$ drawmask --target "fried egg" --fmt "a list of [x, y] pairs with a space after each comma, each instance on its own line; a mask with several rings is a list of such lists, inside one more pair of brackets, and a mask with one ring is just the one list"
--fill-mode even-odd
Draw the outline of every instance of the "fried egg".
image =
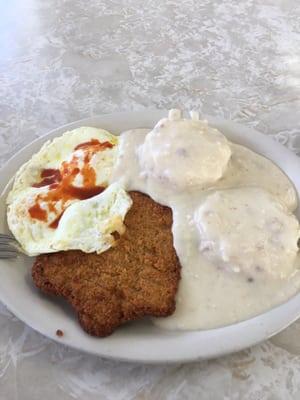
[[[52, 141], [46, 142], [39, 152], [20, 168], [16, 175], [13, 187], [7, 198], [8, 210], [7, 215], [9, 228], [21, 245], [25, 253], [30, 255], [78, 248], [86, 252], [95, 251], [99, 253], [107, 249], [114, 241], [109, 235], [115, 230], [121, 233], [123, 220], [127, 211], [131, 205], [131, 199], [120, 186], [114, 185], [106, 190], [117, 155], [118, 147], [118, 138], [103, 129], [83, 127], [66, 133]], [[92, 239], [89, 235], [92, 230], [96, 236]], [[93, 197], [93, 201], [87, 200]]]
[[116, 183], [114, 183], [107, 188], [103, 193], [87, 200], [77, 202], [67, 208], [60, 221], [53, 240], [52, 247], [56, 250], [62, 250], [79, 249], [86, 253], [95, 252], [100, 253], [108, 249], [115, 244], [113, 233], [116, 232], [120, 235], [124, 233], [125, 227], [123, 222], [126, 214], [132, 204], [132, 200], [125, 190]]

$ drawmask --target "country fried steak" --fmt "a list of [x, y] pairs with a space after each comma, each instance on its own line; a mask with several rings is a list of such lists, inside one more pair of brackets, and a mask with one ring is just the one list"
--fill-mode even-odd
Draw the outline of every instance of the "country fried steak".
[[134, 203], [125, 218], [126, 232], [118, 238], [115, 246], [101, 254], [92, 253], [88, 254], [78, 251], [68, 251], [42, 255], [38, 256], [33, 266], [32, 275], [35, 285], [45, 293], [63, 297], [71, 304], [77, 313], [80, 324], [85, 331], [92, 335], [103, 337], [109, 335], [121, 324], [147, 316], [164, 317], [171, 315], [175, 309], [175, 298], [180, 278], [180, 264], [173, 245], [172, 228], [172, 213], [171, 209], [156, 203], [147, 195], [137, 192], [129, 192]]

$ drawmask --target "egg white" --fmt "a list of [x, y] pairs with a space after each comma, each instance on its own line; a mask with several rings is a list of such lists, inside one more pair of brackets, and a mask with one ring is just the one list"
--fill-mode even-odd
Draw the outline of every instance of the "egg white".
[[51, 246], [55, 251], [62, 250], [78, 249], [88, 253], [95, 252], [100, 253], [110, 248], [115, 242], [112, 232], [117, 232], [121, 235], [126, 230], [123, 222], [126, 214], [132, 204], [132, 200], [125, 190], [116, 183], [111, 185], [102, 193], [89, 199], [72, 204], [64, 213], [55, 232]]
[[[114, 231], [121, 232], [125, 215], [131, 205], [131, 199], [119, 185], [112, 185], [102, 193], [88, 200], [71, 199], [65, 204], [67, 208], [64, 213], [56, 229], [49, 228], [49, 223], [58, 216], [50, 211], [46, 202], [40, 201], [41, 208], [46, 210], [48, 214], [47, 222], [32, 218], [29, 213], [29, 208], [34, 205], [37, 195], [48, 193], [49, 187], [45, 186], [37, 188], [31, 186], [41, 180], [40, 175], [42, 170], [46, 168], [58, 169], [64, 161], [70, 161], [77, 145], [96, 138], [101, 142], [108, 141], [115, 146], [96, 153], [92, 156], [90, 164], [96, 172], [96, 185], [107, 186], [117, 157], [118, 147], [118, 138], [104, 130], [90, 127], [83, 127], [65, 133], [61, 136], [45, 143], [39, 152], [33, 155], [31, 159], [20, 168], [15, 177], [13, 187], [7, 198], [8, 209], [7, 216], [9, 228], [21, 245], [25, 253], [31, 256], [60, 250], [79, 249], [86, 252], [96, 251], [99, 253], [109, 248], [113, 243], [113, 238], [110, 234]], [[74, 186], [82, 186], [82, 176], [78, 174], [74, 182]], [[75, 152], [80, 164], [80, 158], [83, 153], [80, 149]], [[55, 206], [59, 212], [61, 205], [59, 201]]]
[[[23, 191], [27, 189], [40, 180], [40, 173], [42, 169], [49, 168], [59, 168], [62, 162], [69, 160], [76, 146], [92, 139], [97, 139], [101, 142], [108, 141], [114, 145], [118, 144], [118, 138], [105, 130], [92, 127], [82, 127], [74, 130], [66, 132], [61, 136], [56, 138], [51, 141], [47, 141], [37, 153], [33, 155], [31, 159], [21, 166], [17, 172], [14, 181], [13, 187], [7, 198], [7, 204], [11, 204]], [[117, 155], [117, 146], [95, 154], [92, 158], [91, 165], [96, 168], [97, 177], [96, 184], [107, 184]]]

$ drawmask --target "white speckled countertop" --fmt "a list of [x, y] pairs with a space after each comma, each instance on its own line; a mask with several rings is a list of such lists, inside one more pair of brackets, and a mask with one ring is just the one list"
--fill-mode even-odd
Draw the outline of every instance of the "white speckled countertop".
[[[164, 0], [89, 0], [22, 0], [1, 1], [0, 26], [0, 164], [33, 139], [60, 125], [91, 115], [123, 110], [135, 110], [147, 107], [166, 108], [177, 106], [186, 109], [195, 108], [204, 113], [213, 114], [244, 123], [273, 136], [300, 154], [300, 0]], [[0, 400], [100, 399], [137, 400], [155, 399], [250, 400], [298, 400], [300, 396], [300, 321], [271, 340], [253, 348], [221, 359], [184, 365], [160, 366], [146, 366], [108, 361], [68, 349], [45, 338], [24, 325], [0, 304]]]

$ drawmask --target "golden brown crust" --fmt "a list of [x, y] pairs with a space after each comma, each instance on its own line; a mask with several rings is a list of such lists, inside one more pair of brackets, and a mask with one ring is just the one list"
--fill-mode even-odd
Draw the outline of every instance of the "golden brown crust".
[[175, 298], [180, 278], [180, 264], [173, 245], [172, 228], [172, 213], [169, 208], [158, 204], [146, 195], [138, 192], [130, 192], [133, 201], [133, 205], [125, 217], [126, 233], [118, 239], [116, 246], [99, 255], [94, 253], [88, 254], [78, 251], [68, 251], [38, 256], [33, 266], [32, 275], [35, 285], [46, 293], [64, 297], [74, 308], [78, 314], [79, 321], [84, 330], [93, 336], [106, 336], [110, 334], [120, 325], [128, 321], [139, 319], [145, 316], [151, 316], [164, 317], [172, 314], [175, 309]]

